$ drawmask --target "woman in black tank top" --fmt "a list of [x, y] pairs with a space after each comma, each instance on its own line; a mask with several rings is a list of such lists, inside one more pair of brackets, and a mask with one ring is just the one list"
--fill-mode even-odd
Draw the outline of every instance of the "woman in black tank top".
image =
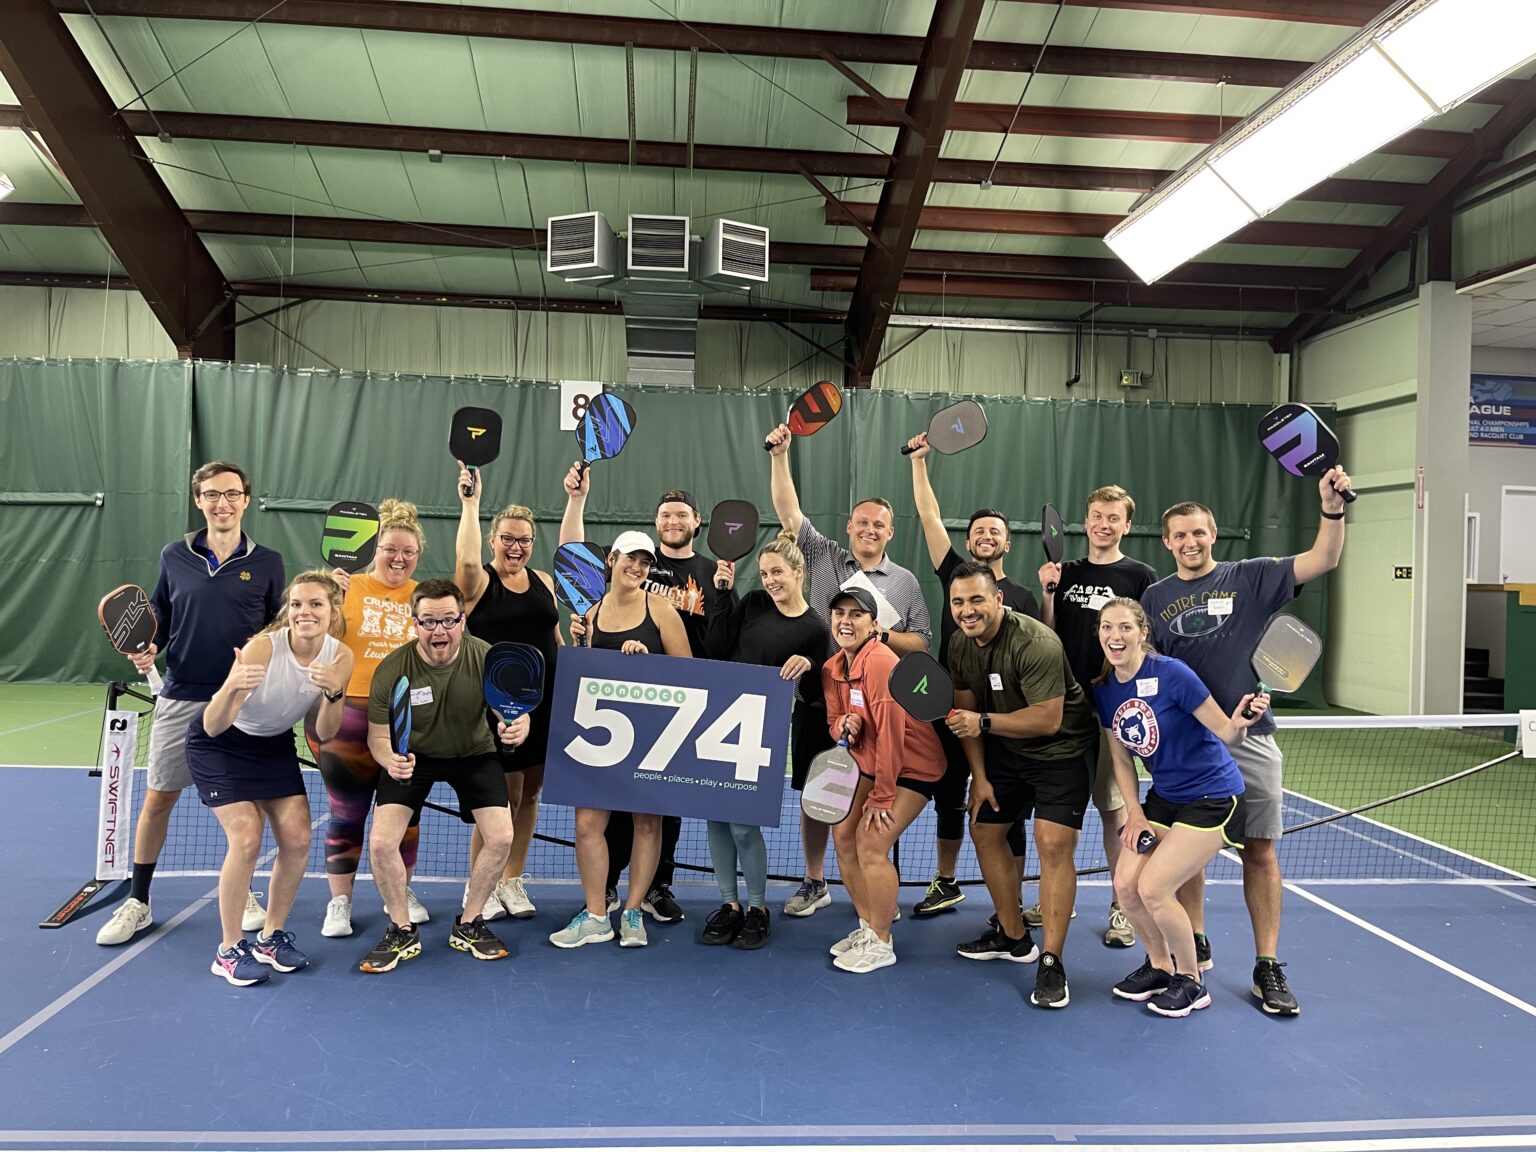
[[[526, 862], [537, 821], [539, 792], [542, 786], [557, 649], [562, 642], [551, 576], [529, 567], [536, 531], [531, 509], [511, 504], [494, 517], [487, 539], [493, 562], [483, 565], [478, 523], [479, 503], [483, 472], [462, 469], [457, 487], [462, 509], [456, 541], [455, 580], [464, 596], [469, 633], [491, 644], [506, 641], [528, 644], [540, 650], [544, 660], [544, 703], [530, 715], [530, 737], [514, 750], [495, 745], [506, 776], [509, 803], [514, 820], [514, 842], [503, 877], [482, 910], [486, 921], [508, 914], [520, 919], [533, 916], [536, 908], [526, 894]], [[471, 837], [471, 868], [480, 846], [478, 828]]]
[[[584, 618], [572, 617], [573, 642], [630, 654], [647, 653], [689, 657], [691, 653], [682, 619], [666, 598], [645, 591], [645, 582], [655, 555], [655, 545], [645, 533], [630, 531], [619, 535], [608, 558], [608, 590]], [[607, 904], [608, 847], [604, 835], [610, 816], [609, 810], [577, 807], [575, 817], [577, 862], [587, 904], [565, 929], [553, 934], [550, 941], [561, 947], [572, 948], [613, 939]], [[635, 813], [633, 849], [630, 859], [628, 886], [620, 923], [621, 946], [644, 946], [647, 942], [640, 905], [650, 890], [660, 853], [661, 817], [653, 814]]]

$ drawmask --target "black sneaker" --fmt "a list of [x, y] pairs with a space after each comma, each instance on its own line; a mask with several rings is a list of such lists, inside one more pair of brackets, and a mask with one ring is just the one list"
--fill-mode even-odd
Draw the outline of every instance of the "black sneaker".
[[467, 922], [456, 916], [448, 941], [451, 948], [468, 953], [478, 960], [490, 961], [505, 958], [508, 954], [506, 947], [489, 929], [481, 915]]
[[378, 945], [366, 955], [359, 965], [359, 970], [368, 973], [383, 973], [393, 970], [399, 962], [416, 958], [421, 953], [421, 943], [419, 933], [414, 923], [407, 928], [392, 924]]
[[[995, 911], [988, 918], [987, 923], [988, 927], [995, 931], [1001, 931], [999, 919]], [[1026, 931], [1032, 926], [1024, 915], [1024, 909], [1021, 901], [1020, 906], [1021, 919], [1024, 920], [1024, 924]]]
[[958, 945], [956, 951], [962, 957], [975, 960], [1007, 960], [1019, 963], [1032, 963], [1040, 956], [1027, 928], [1020, 939], [1011, 939], [999, 929], [991, 929], [978, 939]]
[[947, 878], [935, 874], [930, 883], [924, 896], [913, 908], [913, 915], [920, 918], [936, 915], [949, 910], [965, 900], [965, 895], [953, 878]]
[[1194, 977], [1186, 974], [1174, 973], [1165, 990], [1147, 1001], [1148, 1009], [1161, 1016], [1180, 1018], [1188, 1015], [1192, 1012], [1210, 1006], [1211, 999], [1203, 984]]
[[1211, 970], [1214, 965], [1211, 946], [1207, 936], [1201, 933], [1194, 934], [1199, 971], [1203, 972]]
[[736, 948], [747, 950], [761, 949], [766, 943], [771, 931], [771, 923], [769, 911], [766, 907], [748, 907], [742, 926], [733, 943]]
[[1167, 990], [1172, 980], [1172, 975], [1155, 967], [1148, 956], [1140, 967], [1113, 987], [1112, 992], [1117, 997], [1137, 1002], [1144, 1002]]
[[1298, 1015], [1300, 1010], [1298, 1002], [1290, 991], [1285, 976], [1281, 970], [1285, 965], [1273, 960], [1261, 960], [1256, 964], [1253, 974], [1252, 994], [1261, 1000], [1263, 1009], [1266, 1013], [1281, 1015]]
[[1055, 1009], [1065, 1008], [1070, 1001], [1067, 979], [1059, 957], [1049, 952], [1040, 954], [1035, 985], [1030, 997], [1031, 1005]]
[[608, 887], [605, 892], [605, 901], [606, 913], [610, 915], [619, 909], [620, 905], [617, 893], [617, 889], [613, 887]]
[[663, 884], [653, 887], [642, 903], [642, 909], [653, 917], [658, 923], [667, 923], [684, 920], [684, 913], [668, 887]]
[[729, 904], [723, 904], [720, 908], [709, 916], [700, 938], [701, 943], [707, 945], [726, 945], [735, 940], [743, 925], [744, 917], [740, 909]]

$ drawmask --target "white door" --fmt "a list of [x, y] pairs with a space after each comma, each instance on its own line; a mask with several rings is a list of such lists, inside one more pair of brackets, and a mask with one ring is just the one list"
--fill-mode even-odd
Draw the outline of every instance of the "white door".
[[1504, 486], [1502, 490], [1500, 525], [1500, 580], [1504, 583], [1536, 583], [1536, 488]]

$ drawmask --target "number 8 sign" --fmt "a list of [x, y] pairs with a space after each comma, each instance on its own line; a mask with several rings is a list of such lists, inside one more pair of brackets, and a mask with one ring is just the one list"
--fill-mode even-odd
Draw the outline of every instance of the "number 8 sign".
[[603, 383], [595, 381], [560, 381], [560, 418], [559, 427], [561, 431], [570, 432], [575, 429], [592, 398], [603, 392]]
[[584, 807], [674, 815], [770, 826], [779, 824], [794, 684], [779, 677], [776, 668], [568, 647], [557, 664], [546, 765], [546, 801]]

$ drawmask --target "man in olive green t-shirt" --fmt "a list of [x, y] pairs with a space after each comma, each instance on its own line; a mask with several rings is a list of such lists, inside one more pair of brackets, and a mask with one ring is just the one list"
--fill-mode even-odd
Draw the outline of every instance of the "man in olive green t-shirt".
[[[1092, 788], [1086, 754], [1098, 741], [1098, 723], [1054, 632], [1039, 622], [1006, 609], [996, 579], [987, 564], [968, 563], [957, 568], [949, 585], [949, 609], [960, 630], [951, 639], [947, 657], [955, 688], [955, 709], [945, 722], [962, 743], [973, 775], [969, 800], [972, 840], [996, 912], [995, 923], [981, 938], [958, 945], [959, 955], [978, 960], [1006, 959], [1024, 963], [1040, 958], [1031, 1003], [1057, 1009], [1068, 1005], [1069, 995], [1061, 955], [1076, 891], [1074, 853]], [[1033, 815], [1033, 836], [1040, 858], [1044, 952], [1038, 954], [1021, 914], [1019, 861], [1008, 847], [1007, 832], [1014, 823]]]
[[[381, 661], [371, 683], [368, 711], [368, 747], [381, 767], [370, 844], [372, 867], [390, 922], [383, 940], [359, 964], [362, 972], [386, 972], [421, 953], [420, 934], [408, 915], [405, 869], [399, 846], [411, 821], [418, 815], [434, 783], [442, 781], [454, 789], [462, 812], [471, 816], [484, 841], [469, 880], [465, 909], [481, 909], [501, 875], [512, 842], [512, 824], [502, 768], [495, 755], [482, 688], [487, 643], [464, 633], [464, 599], [457, 586], [445, 579], [430, 579], [417, 585], [410, 601], [417, 639], [394, 650]], [[478, 914], [468, 921], [456, 915], [449, 946], [483, 960], [502, 959], [508, 952]], [[395, 685], [403, 677], [408, 681], [411, 718], [409, 755], [399, 755], [391, 744], [390, 704]], [[497, 722], [497, 738], [506, 746], [517, 746], [528, 736], [529, 718], [526, 714], [510, 725]]]

